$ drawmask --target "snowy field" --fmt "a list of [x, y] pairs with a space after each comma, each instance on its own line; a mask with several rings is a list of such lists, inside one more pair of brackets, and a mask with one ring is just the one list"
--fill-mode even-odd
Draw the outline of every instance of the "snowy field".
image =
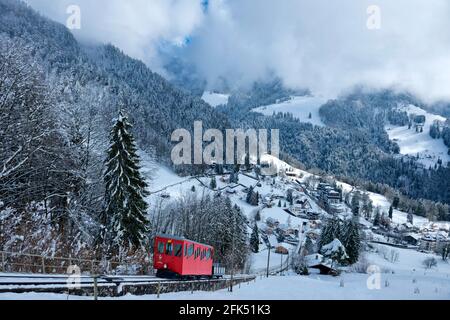
[[430, 128], [434, 121], [437, 120], [445, 122], [446, 118], [437, 115], [431, 114], [422, 109], [412, 105], [401, 108], [400, 111], [405, 111], [409, 114], [424, 115], [426, 116], [426, 121], [422, 133], [417, 133], [414, 128], [408, 129], [408, 126], [399, 127], [399, 126], [388, 125], [386, 129], [391, 140], [396, 141], [400, 147], [400, 153], [404, 155], [417, 156], [419, 153], [419, 161], [426, 166], [434, 166], [438, 159], [442, 159], [445, 166], [450, 160], [450, 155], [448, 155], [448, 149], [445, 145], [442, 139], [432, 139], [429, 134]]
[[[421, 262], [430, 255], [411, 250], [403, 249], [395, 249], [398, 253], [398, 262], [390, 262], [383, 257], [381, 253], [367, 253], [367, 261], [381, 270], [381, 274], [345, 273], [338, 277], [325, 276], [314, 274], [307, 276], [300, 276], [290, 273], [284, 276], [271, 276], [269, 279], [258, 277], [256, 282], [235, 287], [235, 291], [231, 293], [226, 290], [214, 292], [185, 292], [162, 294], [160, 300], [315, 300], [450, 300], [450, 264], [442, 261], [436, 256], [438, 266], [430, 270], [425, 270]], [[58, 300], [87, 300], [93, 298], [87, 297], [79, 297], [55, 294], [34, 293], [20, 294], [0, 294], [0, 300], [17, 299], [43, 300], [47, 299]], [[136, 296], [128, 295], [116, 299], [125, 300], [157, 300], [156, 295]], [[379, 245], [387, 251], [393, 248]]]
[[228, 104], [229, 96], [230, 95], [224, 94], [211, 92], [205, 91], [201, 99], [213, 107], [216, 107], [220, 105], [224, 105]]
[[[321, 120], [319, 114], [319, 108], [329, 100], [323, 97], [309, 96], [293, 96], [290, 100], [272, 105], [264, 106], [252, 110], [266, 115], [271, 116], [274, 112], [276, 113], [281, 112], [285, 113], [287, 112], [292, 113], [294, 117], [299, 119], [302, 122], [309, 123], [320, 126], [324, 126], [324, 124]], [[313, 118], [309, 119], [309, 114], [311, 113], [312, 117]]]

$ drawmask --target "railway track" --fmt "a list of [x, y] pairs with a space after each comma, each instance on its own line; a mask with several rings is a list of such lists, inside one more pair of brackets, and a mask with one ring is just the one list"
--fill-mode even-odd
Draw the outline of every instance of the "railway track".
[[[114, 292], [110, 295], [120, 295], [123, 288], [144, 288], [149, 287], [158, 288], [162, 286], [167, 287], [200, 287], [213, 283], [224, 285], [231, 279], [227, 278], [214, 280], [205, 279], [193, 280], [177, 280], [158, 278], [154, 276], [116, 276], [108, 275], [98, 276], [95, 283], [94, 277], [90, 276], [81, 276], [78, 278], [74, 278], [68, 275], [44, 275], [22, 274], [0, 274], [0, 293], [5, 293], [48, 292], [63, 293], [70, 291], [72, 292], [75, 287], [80, 293], [93, 293], [94, 287], [105, 292]], [[233, 281], [246, 282], [250, 281], [255, 278], [252, 276], [235, 276]]]

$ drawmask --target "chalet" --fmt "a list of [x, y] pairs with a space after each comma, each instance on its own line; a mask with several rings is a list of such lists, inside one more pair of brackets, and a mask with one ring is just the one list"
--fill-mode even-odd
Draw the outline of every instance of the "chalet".
[[415, 233], [406, 233], [403, 238], [404, 239], [402, 240], [411, 245], [417, 245], [420, 239], [420, 235]]
[[289, 253], [288, 249], [284, 248], [286, 247], [281, 246], [277, 246], [275, 252], [275, 253], [284, 255], [288, 255]]
[[336, 270], [333, 269], [331, 260], [326, 258], [320, 254], [312, 254], [314, 255], [305, 256], [305, 259], [307, 267], [312, 269], [316, 269], [320, 271], [320, 274], [327, 275], [334, 273]]
[[266, 222], [267, 226], [268, 226], [272, 228], [278, 228], [279, 224], [280, 224], [279, 221], [278, 221], [274, 219], [269, 217], [269, 218], [266, 219]]
[[298, 178], [300, 176], [295, 172], [291, 172], [287, 171], [286, 173], [285, 171], [286, 176], [294, 178]]
[[236, 189], [228, 187], [227, 189], [226, 187], [226, 193], [229, 194], [235, 194], [237, 193]]
[[313, 240], [319, 240], [320, 238], [320, 232], [317, 230], [308, 230], [306, 233], [307, 236]]
[[320, 217], [320, 213], [312, 211], [308, 211], [307, 213], [308, 219], [313, 220], [318, 220]]
[[431, 237], [425, 237], [420, 240], [419, 250], [431, 252], [436, 250], [436, 247], [437, 243], [435, 238]]

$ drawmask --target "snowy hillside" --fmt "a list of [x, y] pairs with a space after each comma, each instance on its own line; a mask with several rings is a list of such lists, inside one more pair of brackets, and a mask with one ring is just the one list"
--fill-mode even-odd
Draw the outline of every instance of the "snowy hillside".
[[229, 99], [229, 95], [225, 94], [217, 93], [207, 91], [203, 93], [202, 100], [204, 101], [213, 107], [216, 107], [220, 105], [225, 105], [227, 104]]
[[397, 142], [400, 147], [400, 153], [406, 155], [415, 156], [413, 157], [419, 156], [419, 162], [423, 164], [427, 167], [435, 165], [439, 159], [443, 160], [443, 164], [446, 165], [450, 160], [450, 155], [448, 155], [448, 149], [445, 145], [442, 139], [432, 139], [429, 133], [431, 125], [436, 121], [446, 122], [446, 118], [438, 115], [431, 114], [421, 108], [411, 105], [400, 108], [400, 111], [406, 111], [410, 115], [422, 115], [426, 117], [426, 121], [423, 127], [423, 132], [416, 132], [415, 128], [408, 129], [408, 125], [402, 127], [398, 126], [388, 125], [386, 129], [391, 140]]
[[299, 119], [302, 122], [309, 123], [320, 126], [324, 126], [324, 124], [321, 120], [319, 114], [319, 110], [322, 105], [327, 102], [327, 99], [323, 97], [311, 96], [292, 96], [289, 100], [266, 106], [258, 107], [260, 108], [253, 109], [253, 111], [262, 113], [262, 114], [270, 116], [275, 112], [276, 113], [280, 112], [285, 113], [292, 113], [294, 117]]

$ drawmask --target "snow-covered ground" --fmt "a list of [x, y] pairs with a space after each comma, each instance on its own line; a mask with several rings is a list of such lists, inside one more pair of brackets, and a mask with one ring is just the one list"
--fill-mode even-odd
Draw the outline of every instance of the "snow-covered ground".
[[226, 94], [216, 93], [207, 91], [203, 93], [202, 99], [213, 107], [216, 107], [220, 105], [224, 105], [228, 104], [229, 96], [230, 95]]
[[[389, 262], [379, 253], [374, 252], [367, 254], [367, 259], [373, 270], [378, 270], [382, 272], [376, 274], [356, 273], [344, 273], [338, 277], [324, 276], [313, 273], [308, 276], [301, 276], [291, 273], [284, 276], [258, 277], [255, 282], [236, 286], [233, 294], [224, 289], [216, 292], [186, 292], [170, 293], [161, 295], [160, 300], [299, 300], [340, 300], [344, 299], [355, 300], [450, 300], [450, 264], [442, 261], [436, 256], [438, 265], [430, 270], [424, 269], [422, 263], [429, 255], [412, 250], [402, 249], [394, 249], [398, 254], [398, 262]], [[18, 294], [1, 293], [0, 300], [16, 300], [20, 299], [35, 300], [43, 300], [47, 299], [58, 300], [87, 300], [93, 297], [79, 297], [55, 294], [37, 293]], [[128, 295], [116, 299], [127, 300], [157, 300], [156, 295], [136, 296]], [[379, 251], [393, 249], [389, 247], [378, 245]], [[261, 260], [265, 257], [262, 251]]]
[[[294, 117], [299, 119], [302, 122], [309, 123], [320, 126], [324, 126], [324, 124], [320, 118], [319, 111], [320, 107], [329, 100], [323, 97], [311, 96], [293, 96], [290, 100], [271, 105], [259, 107], [252, 111], [263, 113], [262, 114], [271, 116], [275, 111], [275, 113], [282, 112], [286, 113], [287, 112], [292, 113]], [[308, 117], [311, 113], [311, 119]]]
[[435, 120], [445, 122], [446, 118], [441, 116], [432, 114], [418, 107], [411, 105], [400, 108], [400, 110], [405, 111], [409, 114], [423, 115], [426, 116], [426, 122], [421, 133], [417, 133], [414, 127], [408, 130], [408, 126], [398, 127], [400, 126], [386, 125], [386, 131], [388, 132], [390, 139], [398, 143], [400, 149], [400, 153], [406, 155], [415, 156], [419, 155], [419, 162], [427, 166], [434, 166], [439, 159], [443, 160], [443, 164], [446, 165], [450, 160], [450, 155], [448, 155], [448, 147], [446, 147], [442, 139], [432, 139], [429, 134], [431, 126]]
[[[223, 290], [215, 292], [186, 292], [163, 294], [160, 299], [174, 300], [181, 299], [231, 300], [243, 300], [247, 299], [266, 300], [297, 299], [301, 300], [332, 299], [450, 299], [450, 264], [441, 260], [439, 256], [435, 255], [439, 265], [430, 270], [425, 270], [422, 262], [431, 255], [413, 250], [395, 248], [382, 245], [372, 245], [376, 250], [365, 254], [367, 262], [365, 269], [369, 265], [382, 272], [375, 277], [365, 273], [345, 272], [339, 277], [324, 276], [313, 272], [310, 276], [300, 276], [286, 271], [284, 276], [272, 276], [267, 279], [259, 276], [255, 282], [236, 287], [233, 293]], [[226, 191], [228, 186], [236, 192], [228, 193], [233, 203], [238, 204], [250, 220], [260, 211], [261, 221], [257, 224], [263, 229], [266, 220], [270, 218], [282, 224], [291, 226], [298, 229], [306, 220], [289, 215], [284, 209], [277, 206], [278, 199], [273, 207], [253, 206], [246, 203], [244, 188], [252, 186], [260, 193], [263, 199], [269, 194], [284, 196], [289, 188], [294, 188], [299, 185], [294, 180], [303, 181], [312, 174], [293, 168], [288, 164], [269, 155], [263, 157], [262, 161], [272, 162], [280, 170], [287, 170], [296, 174], [298, 178], [283, 177], [269, 178], [259, 181], [244, 174], [239, 174], [239, 184], [229, 185], [227, 174], [217, 177], [217, 187]], [[149, 200], [152, 205], [158, 202], [154, 199], [169, 201], [190, 192], [193, 185], [198, 191], [203, 190], [211, 192], [207, 187], [211, 178], [205, 178], [179, 177], [167, 167], [157, 164], [145, 154], [141, 154], [144, 174], [151, 176], [149, 183], [152, 194]], [[51, 299], [56, 300], [79, 299], [93, 299], [88, 297], [78, 297], [54, 294], [35, 293], [19, 294], [5, 293], [0, 295], [0, 300], [11, 299], [29, 299], [34, 300]], [[262, 274], [267, 264], [267, 250], [262, 243], [258, 254], [252, 254], [249, 262], [251, 273]], [[391, 204], [383, 195], [369, 193], [375, 207], [387, 212]], [[271, 270], [279, 269], [281, 262], [286, 263], [287, 255], [276, 254], [272, 248], [270, 263]], [[285, 243], [279, 244], [274, 235], [269, 235], [269, 240], [272, 246], [283, 245], [292, 254], [297, 246]], [[139, 296], [128, 295], [117, 299], [144, 300], [158, 299], [155, 295]], [[406, 213], [395, 210], [393, 220], [397, 223], [406, 222]], [[369, 289], [367, 284], [369, 279], [379, 279], [380, 289]], [[425, 218], [415, 217], [414, 225], [423, 226], [430, 222]], [[398, 254], [398, 261], [394, 262], [388, 261], [392, 249]], [[347, 193], [354, 188], [347, 184], [338, 182]], [[317, 206], [313, 199], [309, 198], [312, 205]], [[170, 198], [161, 197], [162, 193]], [[322, 210], [316, 206], [313, 210]], [[285, 199], [281, 199], [284, 206]]]

